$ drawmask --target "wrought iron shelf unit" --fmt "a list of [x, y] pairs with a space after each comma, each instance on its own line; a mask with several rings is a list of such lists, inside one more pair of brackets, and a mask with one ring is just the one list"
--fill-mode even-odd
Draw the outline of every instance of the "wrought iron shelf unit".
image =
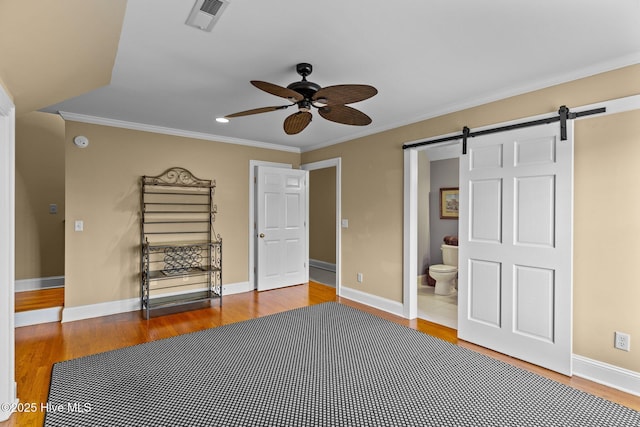
[[151, 310], [217, 300], [222, 305], [222, 239], [214, 230], [213, 225], [218, 207], [212, 203], [216, 185], [214, 180], [204, 180], [197, 178], [188, 170], [175, 166], [157, 176], [142, 176], [141, 181], [141, 279], [141, 309], [148, 320]]

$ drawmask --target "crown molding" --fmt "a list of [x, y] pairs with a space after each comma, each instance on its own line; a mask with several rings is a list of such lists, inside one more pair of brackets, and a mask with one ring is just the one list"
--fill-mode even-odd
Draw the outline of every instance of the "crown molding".
[[365, 131], [347, 138], [334, 140], [304, 148], [303, 152], [316, 150], [340, 143], [414, 124], [448, 114], [457, 112], [527, 93], [599, 74], [634, 65], [640, 64], [640, 51], [635, 53], [596, 64], [566, 73], [556, 75], [550, 78], [536, 80], [525, 85], [517, 86], [494, 92], [487, 96], [482, 96], [459, 103], [446, 105], [426, 113], [381, 127], [369, 132]]
[[302, 153], [299, 148], [269, 143], [222, 136], [204, 133], [164, 127], [120, 120], [88, 115], [62, 111], [57, 112], [65, 121], [72, 121], [91, 124], [135, 130], [181, 137], [198, 139], [265, 149], [298, 153]]

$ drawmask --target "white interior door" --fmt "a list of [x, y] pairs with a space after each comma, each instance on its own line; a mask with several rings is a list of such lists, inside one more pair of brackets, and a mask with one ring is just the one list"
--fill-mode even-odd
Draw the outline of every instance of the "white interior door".
[[294, 285], [308, 282], [308, 248], [307, 171], [271, 167], [257, 166], [256, 196], [257, 200], [256, 242], [257, 254], [257, 287], [259, 291]]
[[560, 141], [559, 123], [470, 138], [468, 153], [460, 158], [460, 221], [458, 337], [463, 339], [571, 376], [572, 328], [572, 223], [573, 183], [573, 141], [572, 122], [568, 122], [568, 140]]

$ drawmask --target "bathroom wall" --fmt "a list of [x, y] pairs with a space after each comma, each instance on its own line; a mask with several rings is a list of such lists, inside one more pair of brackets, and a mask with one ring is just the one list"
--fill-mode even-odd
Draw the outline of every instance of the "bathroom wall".
[[430, 238], [430, 244], [431, 264], [442, 264], [442, 254], [440, 249], [444, 236], [451, 235], [458, 235], [458, 220], [452, 219], [440, 219], [440, 188], [459, 187], [459, 158], [432, 161], [430, 164], [430, 173], [431, 189], [429, 198]]

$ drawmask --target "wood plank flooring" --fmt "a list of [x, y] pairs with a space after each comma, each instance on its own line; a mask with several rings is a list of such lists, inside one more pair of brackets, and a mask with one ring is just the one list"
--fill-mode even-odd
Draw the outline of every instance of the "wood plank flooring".
[[15, 312], [20, 312], [56, 307], [60, 307], [64, 305], [64, 287], [57, 287], [31, 291], [17, 292], [15, 295]]
[[[462, 341], [458, 341], [455, 330], [418, 319], [410, 321], [343, 298], [336, 297], [334, 288], [312, 282], [308, 284], [262, 292], [252, 292], [225, 296], [221, 307], [214, 303], [212, 307], [144, 319], [139, 311], [66, 323], [50, 323], [16, 328], [16, 380], [18, 384], [18, 394], [22, 403], [40, 405], [46, 403], [52, 365], [57, 362], [191, 332], [268, 315], [300, 307], [331, 301], [337, 301], [437, 337], [497, 358], [563, 383], [640, 411], [640, 398], [577, 377], [569, 378]], [[8, 421], [0, 423], [0, 427], [27, 426], [42, 426], [45, 413], [38, 411], [14, 413]]]

